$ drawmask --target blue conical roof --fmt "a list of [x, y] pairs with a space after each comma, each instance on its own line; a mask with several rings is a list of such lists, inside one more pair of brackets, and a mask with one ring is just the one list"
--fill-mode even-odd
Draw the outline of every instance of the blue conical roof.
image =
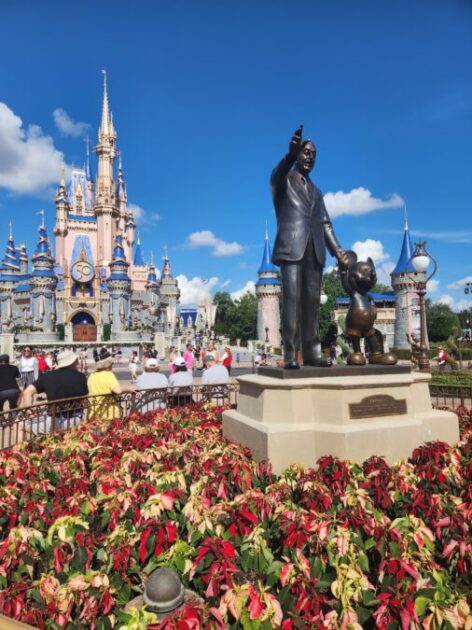
[[262, 260], [260, 267], [258, 271], [259, 274], [264, 273], [278, 273], [278, 269], [272, 262], [272, 257], [268, 234], [266, 234], [265, 239], [263, 255]]
[[20, 253], [16, 249], [14, 244], [14, 240], [12, 234], [8, 237], [6, 252], [1, 264], [1, 268], [5, 270], [12, 271], [20, 271]]
[[411, 258], [414, 252], [408, 228], [409, 227], [405, 226], [403, 241], [400, 256], [396, 265], [391, 274], [408, 273], [415, 273], [415, 269], [411, 260]]
[[54, 276], [54, 260], [51, 252], [50, 243], [44, 223], [42, 223], [38, 230], [38, 242], [32, 258], [33, 270], [32, 276]]
[[123, 239], [122, 235], [118, 234], [115, 237], [115, 244], [112, 256], [112, 262], [126, 261], [125, 253], [123, 246]]
[[140, 241], [138, 238], [137, 244], [136, 242], [134, 253], [133, 264], [136, 266], [145, 266], [146, 263], [145, 263], [143, 254]]

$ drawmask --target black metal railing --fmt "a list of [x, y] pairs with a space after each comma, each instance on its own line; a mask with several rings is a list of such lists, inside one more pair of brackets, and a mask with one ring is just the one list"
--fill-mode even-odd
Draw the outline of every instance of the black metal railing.
[[456, 409], [459, 407], [463, 407], [472, 408], [472, 386], [454, 385], [446, 385], [430, 384], [429, 387], [431, 399], [433, 406], [443, 408]]
[[85, 421], [98, 418], [102, 419], [123, 418], [134, 412], [143, 413], [164, 409], [175, 408], [193, 403], [210, 402], [220, 405], [228, 405], [236, 406], [239, 387], [238, 382], [228, 384], [198, 385], [183, 387], [150, 389], [116, 395], [112, 394], [63, 399], [52, 402], [42, 401], [30, 406], [0, 412], [0, 450], [13, 446], [21, 441], [30, 439], [37, 435], [68, 430]]

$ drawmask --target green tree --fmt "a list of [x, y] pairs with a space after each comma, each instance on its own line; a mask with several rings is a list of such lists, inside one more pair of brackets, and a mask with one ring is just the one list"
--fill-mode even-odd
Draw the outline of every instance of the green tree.
[[213, 298], [214, 303], [217, 307], [214, 327], [216, 335], [228, 336], [228, 332], [232, 326], [236, 317], [236, 309], [232, 299], [228, 292], [217, 292]]
[[249, 339], [257, 339], [257, 299], [255, 295], [247, 292], [240, 299], [235, 301], [236, 311], [236, 320], [233, 325], [231, 337], [233, 339], [240, 338], [245, 341]]
[[444, 341], [450, 337], [455, 331], [459, 331], [461, 328], [459, 319], [457, 314], [451, 312], [450, 314], [438, 316], [427, 320], [428, 337], [430, 341]]
[[335, 302], [338, 297], [345, 297], [346, 293], [342, 285], [338, 270], [335, 269], [323, 275], [323, 290], [328, 298], [326, 304], [320, 306], [320, 337], [325, 344], [329, 344], [329, 330], [332, 323], [332, 319], [331, 315], [335, 308]]
[[426, 314], [428, 335], [429, 341], [445, 341], [453, 333], [453, 329], [461, 330], [460, 320], [457, 314], [453, 312], [447, 304], [441, 303], [431, 303], [429, 299], [426, 302]]
[[229, 337], [233, 340], [240, 338], [244, 341], [257, 338], [257, 299], [255, 295], [248, 293], [244, 294], [240, 299], [233, 301], [229, 293], [225, 292], [217, 292], [213, 298], [214, 302], [217, 306], [217, 310], [215, 320], [215, 334]]

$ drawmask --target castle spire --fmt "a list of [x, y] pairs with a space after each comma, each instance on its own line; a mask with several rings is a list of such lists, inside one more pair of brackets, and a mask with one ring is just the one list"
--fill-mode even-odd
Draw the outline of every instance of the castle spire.
[[164, 276], [171, 277], [172, 273], [169, 259], [168, 254], [168, 249], [166, 244], [164, 247], [164, 256], [162, 257], [163, 263], [162, 277], [166, 277]]
[[38, 213], [42, 215], [41, 223], [38, 229], [38, 242], [32, 258], [33, 270], [33, 275], [38, 276], [46, 275], [48, 276], [53, 273], [54, 261], [50, 247], [50, 243], [45, 226], [44, 219], [44, 209]]
[[86, 177], [87, 181], [91, 181], [90, 157], [90, 141], [88, 136], [86, 136], [84, 140], [84, 141], [86, 145], [86, 154], [85, 169]]
[[20, 255], [18, 251], [15, 247], [12, 231], [13, 224], [10, 220], [9, 225], [9, 235], [5, 255], [1, 263], [1, 267], [3, 270], [7, 270], [11, 272], [16, 272], [20, 271]]
[[101, 124], [99, 134], [99, 136], [106, 136], [110, 135], [111, 128], [110, 127], [110, 119], [108, 98], [107, 85], [107, 72], [104, 68], [102, 71], [104, 84], [103, 91], [102, 115], [101, 120]]
[[140, 235], [138, 231], [137, 239], [135, 247], [133, 262], [134, 267], [135, 266], [145, 266], [145, 262], [141, 246]]
[[404, 205], [404, 227], [405, 231], [408, 231], [408, 220], [406, 202]]
[[405, 205], [404, 216], [404, 232], [401, 251], [399, 258], [395, 267], [391, 273], [392, 274], [416, 273], [411, 259], [414, 251], [411, 240], [408, 224], [406, 211], [406, 207]]

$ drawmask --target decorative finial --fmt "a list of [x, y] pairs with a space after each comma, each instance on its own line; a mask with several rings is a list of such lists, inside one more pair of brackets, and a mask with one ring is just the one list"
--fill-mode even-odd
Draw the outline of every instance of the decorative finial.
[[107, 84], [107, 73], [105, 69], [102, 69], [102, 73], [104, 78], [104, 90], [103, 94], [102, 117], [100, 131], [103, 135], [108, 136], [110, 129], [110, 120], [108, 103]]
[[406, 232], [408, 229], [408, 225], [407, 208], [406, 203], [404, 203], [404, 228]]
[[64, 188], [65, 188], [65, 168], [63, 160], [61, 163], [61, 167], [60, 186]]
[[138, 245], [142, 244], [140, 242], [140, 234], [138, 231], [137, 236], [137, 245]]
[[269, 239], [268, 230], [268, 222], [266, 219], [265, 224], [265, 240], [268, 240]]
[[152, 250], [151, 249], [150, 256], [150, 266], [154, 267], [154, 254]]
[[163, 259], [166, 260], [168, 259], [168, 246], [166, 245], [165, 244], [163, 248], [164, 250], [164, 254]]
[[8, 225], [9, 229], [9, 239], [12, 239], [13, 237], [12, 232], [13, 224], [11, 220], [10, 221]]
[[46, 210], [42, 209], [36, 213], [40, 215], [41, 215], [42, 219], [41, 220], [41, 226], [39, 227], [44, 228], [45, 226], [45, 211]]

